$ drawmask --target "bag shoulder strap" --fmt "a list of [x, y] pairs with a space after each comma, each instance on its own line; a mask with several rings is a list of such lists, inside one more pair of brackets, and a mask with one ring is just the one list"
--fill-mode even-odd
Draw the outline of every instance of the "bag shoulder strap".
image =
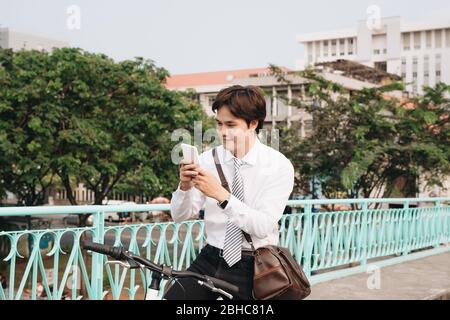
[[[231, 191], [228, 183], [223, 172], [222, 167], [217, 154], [216, 148], [212, 148], [212, 152], [214, 159], [215, 165], [219, 175], [221, 181], [221, 185], [231, 194]], [[242, 232], [243, 234], [248, 243], [251, 245], [253, 251], [255, 251], [255, 250], [251, 236], [247, 233], [243, 231]]]
[[222, 186], [230, 193], [231, 193], [231, 191], [228, 183], [224, 175], [217, 153], [216, 148], [213, 148], [212, 151], [216, 168], [218, 172], [221, 182]]

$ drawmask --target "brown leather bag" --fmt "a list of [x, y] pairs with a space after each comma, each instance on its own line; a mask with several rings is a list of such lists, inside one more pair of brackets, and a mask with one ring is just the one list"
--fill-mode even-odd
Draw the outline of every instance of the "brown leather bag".
[[[244, 236], [251, 246], [254, 253], [254, 268], [253, 291], [253, 298], [257, 300], [301, 300], [305, 298], [310, 294], [311, 290], [310, 284], [300, 265], [295, 260], [287, 248], [271, 245], [265, 246], [255, 249], [250, 235], [242, 231]], [[222, 185], [227, 191], [231, 193], [230, 189], [225, 177], [215, 148], [212, 151], [215, 163]]]

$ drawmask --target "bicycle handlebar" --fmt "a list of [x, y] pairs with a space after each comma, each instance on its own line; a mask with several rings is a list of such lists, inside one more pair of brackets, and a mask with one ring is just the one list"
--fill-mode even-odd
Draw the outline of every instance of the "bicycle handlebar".
[[117, 260], [125, 260], [127, 256], [125, 256], [122, 248], [117, 247], [113, 247], [97, 243], [88, 243], [84, 244], [84, 249], [107, 255]]
[[217, 288], [230, 292], [234, 293], [238, 293], [240, 288], [227, 282], [213, 277], [207, 276], [192, 272], [188, 271], [173, 271], [171, 270], [170, 274], [166, 274], [161, 266], [152, 262], [149, 260], [133, 254], [124, 250], [123, 248], [116, 247], [112, 247], [107, 245], [96, 243], [87, 243], [83, 245], [85, 249], [109, 256], [117, 260], [131, 260], [145, 266], [151, 270], [165, 275], [169, 277], [178, 278], [189, 278], [189, 277], [208, 282], [209, 281]]

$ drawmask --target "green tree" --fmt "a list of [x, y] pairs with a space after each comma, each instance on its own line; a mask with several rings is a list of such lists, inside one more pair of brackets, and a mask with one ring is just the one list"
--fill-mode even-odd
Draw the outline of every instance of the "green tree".
[[44, 201], [46, 190], [52, 183], [55, 175], [51, 167], [56, 131], [55, 123], [59, 117], [58, 110], [52, 108], [46, 98], [48, 97], [47, 86], [48, 80], [39, 74], [45, 74], [48, 67], [48, 55], [44, 53], [22, 51], [15, 54], [12, 50], [0, 50], [0, 164], [1, 170], [0, 195], [4, 196], [7, 190], [17, 195], [19, 205], [41, 205]]
[[116, 63], [105, 55], [88, 53], [79, 49], [64, 48], [49, 53], [34, 51], [22, 51], [15, 53], [9, 50], [2, 50], [0, 57], [0, 113], [1, 117], [0, 146], [5, 153], [1, 154], [2, 178], [12, 173], [16, 178], [3, 181], [2, 191], [6, 188], [13, 192], [23, 188], [23, 182], [17, 178], [25, 174], [23, 170], [12, 172], [14, 165], [22, 169], [22, 163], [32, 162], [23, 180], [35, 179], [31, 184], [42, 193], [53, 175], [57, 175], [67, 192], [70, 201], [74, 206], [77, 202], [73, 195], [74, 181], [83, 182], [95, 195], [95, 204], [101, 204], [103, 199], [120, 183], [135, 187], [133, 191], [149, 195], [166, 194], [176, 186], [178, 167], [171, 162], [171, 151], [176, 142], [170, 141], [171, 133], [176, 129], [191, 129], [195, 121], [203, 121], [205, 131], [212, 125], [199, 104], [188, 95], [166, 89], [165, 80], [168, 75], [166, 70], [156, 67], [152, 61], [139, 58]]
[[[397, 145], [392, 146], [391, 151], [397, 155], [398, 167], [402, 168], [407, 173], [404, 175], [412, 180], [416, 181], [420, 178], [424, 181], [426, 186], [436, 186], [443, 187], [442, 182], [450, 172], [450, 129], [450, 102], [449, 98], [450, 86], [443, 83], [439, 83], [434, 87], [424, 87], [424, 95], [415, 98], [405, 103], [400, 107], [394, 110], [394, 117], [399, 134], [397, 140]], [[417, 192], [417, 182], [414, 190], [410, 190], [412, 194]], [[393, 189], [391, 182], [389, 192]]]
[[[18, 196], [20, 202], [26, 205], [38, 205], [43, 203], [47, 188], [56, 180], [65, 187], [71, 204], [76, 205], [77, 201], [73, 195], [73, 186], [82, 181], [95, 195], [95, 204], [102, 204], [102, 200], [121, 182], [133, 192], [144, 192], [148, 195], [167, 193], [176, 187], [178, 167], [171, 162], [171, 152], [176, 142], [171, 142], [171, 133], [177, 129], [191, 129], [195, 121], [203, 121], [205, 131], [211, 123], [199, 104], [188, 95], [166, 89], [165, 80], [168, 75], [166, 70], [156, 67], [152, 61], [139, 58], [116, 63], [105, 55], [88, 53], [79, 49], [63, 48], [51, 52], [0, 50], [0, 197], [10, 190]], [[80, 215], [80, 226], [85, 226], [87, 217]]]
[[[323, 194], [330, 198], [342, 196], [349, 197], [369, 197], [374, 194], [387, 198], [393, 194], [395, 181], [399, 178], [407, 178], [403, 192], [408, 195], [414, 195], [417, 191], [417, 181], [419, 174], [430, 185], [439, 184], [443, 176], [449, 173], [448, 101], [445, 94], [449, 92], [449, 87], [441, 84], [434, 88], [427, 88], [425, 95], [407, 103], [401, 103], [398, 99], [388, 98], [386, 94], [402, 89], [402, 85], [397, 83], [350, 93], [338, 85], [322, 78], [310, 70], [296, 74], [310, 80], [306, 93], [307, 99], [294, 100], [292, 104], [307, 111], [313, 115], [313, 131], [308, 139], [300, 139], [296, 125], [289, 130], [283, 130], [280, 145], [281, 149], [293, 162], [296, 169], [296, 192], [301, 193], [311, 193], [309, 182], [314, 178], [320, 181]], [[287, 82], [286, 77], [278, 68], [272, 68], [280, 82]]]

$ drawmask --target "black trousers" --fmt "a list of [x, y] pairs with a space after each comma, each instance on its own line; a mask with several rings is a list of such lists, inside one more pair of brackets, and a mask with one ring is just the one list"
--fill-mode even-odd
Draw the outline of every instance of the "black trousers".
[[[187, 270], [217, 278], [226, 281], [239, 287], [239, 294], [234, 296], [233, 300], [253, 300], [252, 295], [254, 267], [254, 256], [249, 252], [243, 251], [241, 260], [230, 268], [220, 254], [220, 250], [210, 245], [206, 245]], [[189, 278], [185, 278], [173, 282], [164, 295], [164, 299], [171, 300], [216, 300], [220, 294], [214, 293], [199, 285], [195, 279]]]

